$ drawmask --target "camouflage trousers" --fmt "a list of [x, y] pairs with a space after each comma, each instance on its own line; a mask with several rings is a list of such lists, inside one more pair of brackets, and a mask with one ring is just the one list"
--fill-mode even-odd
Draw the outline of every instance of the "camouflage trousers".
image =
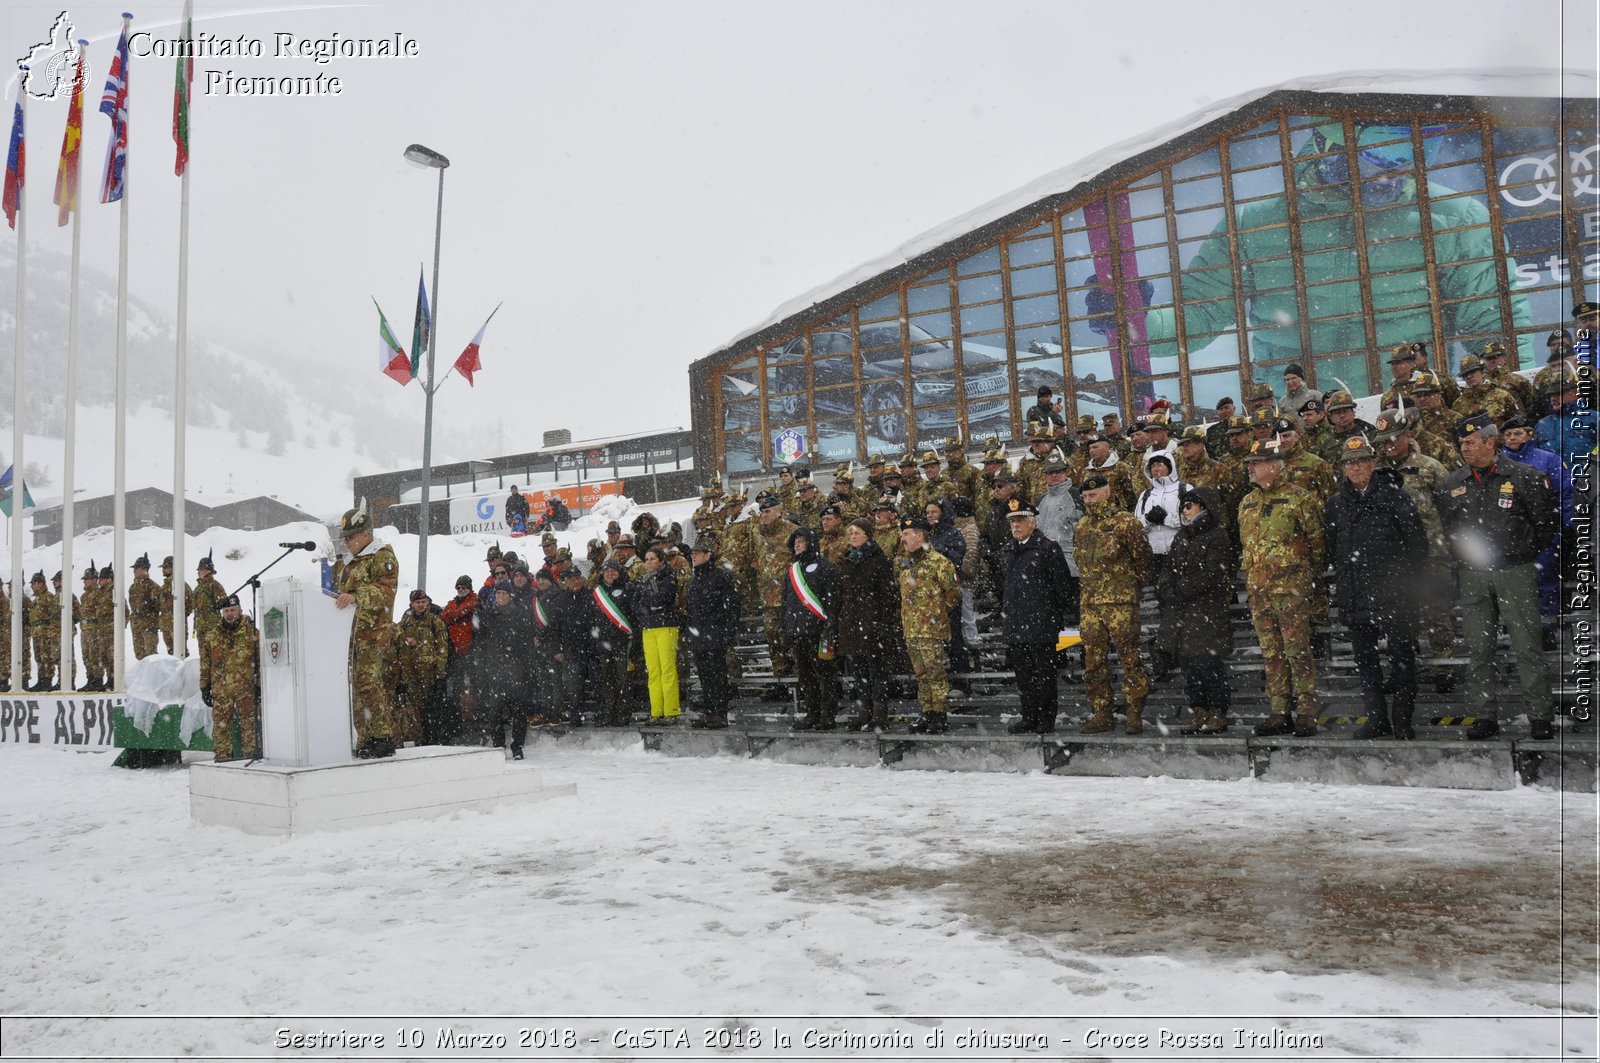
[[1139, 607], [1136, 603], [1114, 604], [1085, 603], [1081, 608], [1080, 629], [1084, 654], [1084, 674], [1088, 701], [1097, 716], [1105, 717], [1111, 714], [1113, 703], [1109, 650], [1115, 645], [1123, 674], [1122, 688], [1124, 700], [1129, 706], [1142, 705], [1149, 692], [1150, 684], [1140, 653]]
[[[218, 761], [240, 756], [251, 756], [256, 752], [259, 744], [256, 726], [256, 709], [253, 697], [247, 695], [235, 698], [214, 697], [212, 708], [213, 732], [213, 752]], [[240, 736], [240, 746], [236, 754], [232, 742], [232, 731], [237, 722]]]
[[159, 632], [163, 651], [172, 656], [184, 656], [175, 648], [174, 635], [171, 612], [163, 613], [163, 618], [159, 623]]
[[781, 607], [763, 607], [763, 624], [772, 665], [772, 673], [775, 678], [784, 678], [794, 674], [788, 646], [782, 633], [781, 620]]
[[374, 738], [390, 738], [392, 734], [391, 712], [387, 679], [387, 646], [379, 642], [358, 641], [353, 643], [350, 656], [351, 710], [358, 745]]
[[114, 645], [112, 641], [110, 623], [88, 622], [83, 627], [81, 637], [83, 658], [87, 682], [97, 682], [109, 686], [114, 663]]
[[155, 618], [137, 618], [130, 621], [135, 659], [142, 659], [156, 653], [157, 649], [158, 626]]
[[1253, 623], [1262, 653], [1271, 714], [1288, 715], [1292, 708], [1301, 716], [1316, 716], [1319, 708], [1316, 696], [1316, 666], [1311, 647], [1312, 611], [1306, 607], [1311, 590], [1309, 586], [1291, 586], [1267, 590], [1249, 590], [1248, 597]]
[[431, 676], [401, 671], [392, 714], [393, 737], [397, 746], [408, 741], [421, 745], [423, 738], [423, 715], [427, 710], [430, 697], [435, 680]]
[[34, 658], [36, 663], [38, 679], [42, 681], [55, 676], [61, 662], [60, 634], [58, 629], [52, 627], [48, 632], [33, 631], [29, 634]]
[[932, 712], [948, 713], [950, 686], [946, 654], [947, 643], [942, 639], [919, 638], [906, 638], [905, 644], [912, 671], [917, 681], [917, 696], [920, 707], [924, 714]]

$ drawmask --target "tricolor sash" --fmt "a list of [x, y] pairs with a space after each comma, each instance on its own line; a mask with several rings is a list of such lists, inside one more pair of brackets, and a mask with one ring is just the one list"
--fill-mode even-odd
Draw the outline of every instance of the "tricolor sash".
[[815, 594], [806, 579], [800, 562], [795, 562], [790, 565], [789, 574], [790, 584], [803, 606], [820, 620], [826, 622], [828, 617], [819, 597]]
[[619, 603], [616, 603], [601, 585], [593, 590], [593, 596], [600, 610], [613, 625], [625, 634], [631, 635], [633, 631], [632, 624]]
[[540, 598], [536, 596], [534, 600], [533, 607], [534, 614], [537, 622], [541, 628], [548, 628], [550, 624], [549, 618]]

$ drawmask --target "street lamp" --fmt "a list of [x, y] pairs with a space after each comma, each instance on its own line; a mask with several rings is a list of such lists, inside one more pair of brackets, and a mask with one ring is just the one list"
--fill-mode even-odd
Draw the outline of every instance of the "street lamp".
[[446, 157], [420, 144], [412, 144], [404, 151], [404, 158], [412, 164], [425, 169], [437, 169], [439, 174], [433, 272], [433, 312], [427, 347], [427, 375], [425, 393], [425, 417], [422, 490], [420, 504], [420, 534], [417, 587], [426, 589], [427, 553], [430, 521], [431, 453], [435, 359], [434, 355], [439, 327], [439, 278], [444, 172], [451, 164]]

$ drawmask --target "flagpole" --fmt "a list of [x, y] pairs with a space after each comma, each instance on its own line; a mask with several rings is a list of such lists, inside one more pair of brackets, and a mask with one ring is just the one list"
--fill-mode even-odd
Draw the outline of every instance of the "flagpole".
[[[116, 580], [125, 581], [126, 485], [127, 315], [127, 276], [129, 203], [131, 188], [131, 175], [124, 160], [122, 194], [120, 198], [115, 372], [113, 545]], [[114, 690], [126, 690], [126, 589], [116, 593], [114, 599]], [[131, 14], [124, 13], [124, 35], [131, 24]], [[122, 73], [126, 83], [131, 83], [130, 72], [125, 66]]]
[[[65, 440], [62, 517], [62, 556], [63, 588], [61, 606], [61, 688], [65, 693], [75, 689], [76, 665], [73, 650], [73, 602], [72, 587], [75, 576], [73, 564], [76, 406], [76, 390], [79, 323], [81, 211], [74, 206], [72, 222], [65, 411]], [[79, 39], [74, 92], [80, 93], [85, 66], [87, 41]], [[81, 150], [73, 152], [71, 187], [76, 190], [81, 169]]]
[[[174, 408], [173, 555], [174, 559], [172, 628], [174, 654], [180, 657], [187, 656], [188, 639], [185, 582], [187, 571], [185, 557], [186, 531], [186, 427], [187, 297], [190, 181], [188, 163], [185, 157], [181, 173]], [[192, 0], [185, 0], [184, 21], [186, 32], [192, 25]], [[186, 60], [181, 56], [177, 61], [181, 69]], [[187, 118], [192, 129], [192, 113]]]
[[[11, 664], [10, 689], [15, 694], [23, 689], [24, 670], [23, 569], [23, 503], [25, 492], [22, 468], [24, 452], [24, 346], [26, 210], [25, 196], [19, 195], [16, 210], [17, 259], [16, 266], [13, 438], [11, 494]], [[24, 83], [29, 67], [19, 63], [22, 72], [18, 80], [18, 101], [23, 110], [25, 128], [26, 98]]]

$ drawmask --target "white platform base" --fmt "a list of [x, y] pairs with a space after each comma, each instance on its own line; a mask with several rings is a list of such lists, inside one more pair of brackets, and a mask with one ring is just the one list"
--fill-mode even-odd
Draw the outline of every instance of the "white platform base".
[[263, 762], [194, 763], [190, 768], [191, 815], [198, 824], [230, 826], [253, 834], [288, 835], [442, 816], [460, 810], [488, 810], [508, 803], [525, 803], [576, 794], [576, 785], [545, 787], [537, 770], [507, 763], [502, 749], [431, 746], [399, 750], [392, 758], [310, 767], [292, 767]]

